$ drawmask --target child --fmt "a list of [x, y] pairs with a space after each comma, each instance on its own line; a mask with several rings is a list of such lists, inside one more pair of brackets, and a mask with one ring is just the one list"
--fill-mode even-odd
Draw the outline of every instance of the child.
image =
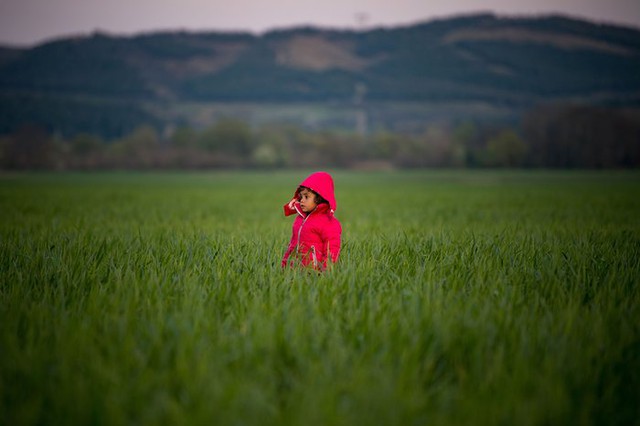
[[300, 265], [318, 270], [325, 270], [329, 264], [337, 262], [341, 245], [341, 224], [333, 215], [337, 207], [334, 194], [334, 185], [332, 177], [327, 172], [316, 172], [307, 177], [298, 187], [292, 200], [284, 206], [284, 216], [296, 215], [293, 225], [292, 236], [282, 262], [282, 267]]

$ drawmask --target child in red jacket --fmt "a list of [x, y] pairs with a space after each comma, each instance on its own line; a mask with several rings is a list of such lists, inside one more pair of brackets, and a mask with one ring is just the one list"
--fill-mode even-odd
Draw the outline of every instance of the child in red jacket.
[[284, 205], [284, 216], [297, 215], [293, 223], [292, 236], [282, 262], [282, 267], [300, 265], [320, 270], [325, 270], [329, 263], [337, 263], [341, 245], [341, 224], [334, 216], [337, 205], [335, 200], [333, 179], [327, 172], [316, 172], [307, 177], [298, 187], [291, 201]]

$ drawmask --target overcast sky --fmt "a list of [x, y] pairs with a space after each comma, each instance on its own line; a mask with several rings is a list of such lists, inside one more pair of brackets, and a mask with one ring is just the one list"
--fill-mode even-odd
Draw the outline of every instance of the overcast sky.
[[81, 34], [88, 34], [97, 30], [124, 35], [160, 30], [239, 30], [260, 33], [270, 29], [306, 25], [346, 28], [360, 28], [403, 25], [436, 18], [481, 11], [489, 11], [502, 15], [520, 15], [561, 13], [598, 22], [615, 23], [640, 28], [640, 0], [489, 0], [485, 1], [463, 0], [201, 0], [0, 0], [0, 44], [24, 46], [33, 45], [52, 38]]

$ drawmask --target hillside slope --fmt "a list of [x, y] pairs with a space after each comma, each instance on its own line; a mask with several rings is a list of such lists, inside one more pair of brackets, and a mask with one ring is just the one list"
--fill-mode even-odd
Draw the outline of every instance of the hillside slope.
[[[357, 32], [302, 28], [270, 32], [260, 36], [238, 33], [154, 33], [128, 37], [116, 37], [103, 34], [53, 41], [26, 50], [0, 49], [0, 132], [9, 130], [21, 121], [41, 122], [50, 127], [58, 125], [65, 132], [95, 128], [96, 115], [102, 118], [110, 133], [118, 134], [141, 120], [156, 124], [171, 120], [148, 109], [149, 103], [168, 105], [190, 102], [205, 103], [332, 103], [353, 105], [410, 102], [426, 103], [475, 102], [520, 110], [542, 101], [569, 100], [600, 104], [633, 105], [640, 103], [640, 30], [602, 25], [556, 16], [526, 19], [501, 18], [491, 15], [475, 15], [428, 22], [406, 27]], [[58, 111], [57, 123], [49, 117], [53, 105]], [[124, 118], [113, 114], [119, 109], [129, 111]], [[84, 124], [74, 119], [81, 115]]]

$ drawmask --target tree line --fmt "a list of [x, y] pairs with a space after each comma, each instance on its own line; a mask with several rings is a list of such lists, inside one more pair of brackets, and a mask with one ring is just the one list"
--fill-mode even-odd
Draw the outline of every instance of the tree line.
[[268, 125], [255, 129], [245, 122], [231, 118], [222, 119], [204, 129], [179, 127], [163, 133], [151, 125], [141, 125], [121, 138], [106, 141], [92, 134], [82, 133], [68, 139], [49, 134], [42, 128], [28, 124], [0, 138], [0, 168], [7, 170], [180, 169], [324, 167], [367, 168], [484, 167], [617, 168], [634, 168], [640, 166], [640, 116], [639, 112], [619, 109], [564, 105], [538, 107], [524, 115], [519, 126], [489, 125], [469, 122], [428, 126], [423, 133], [405, 134], [379, 131], [367, 136], [338, 130], [308, 130], [292, 125]]

